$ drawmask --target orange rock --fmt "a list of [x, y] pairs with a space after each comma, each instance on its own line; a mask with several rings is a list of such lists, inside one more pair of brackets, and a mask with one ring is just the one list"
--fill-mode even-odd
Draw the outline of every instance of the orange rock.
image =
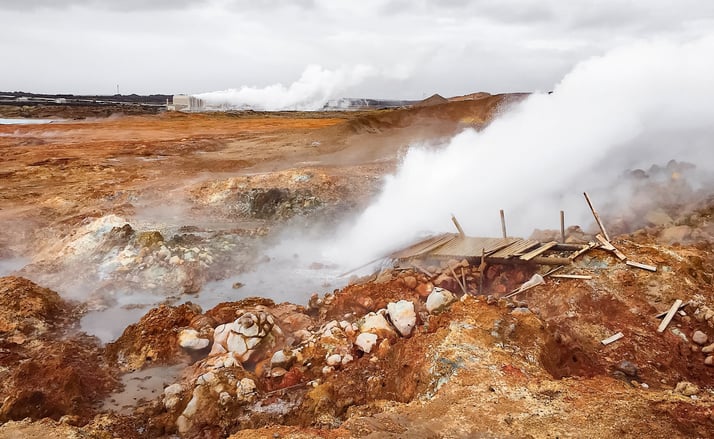
[[425, 299], [425, 298], [429, 296], [433, 287], [433, 284], [429, 283], [421, 283], [416, 287], [416, 291], [419, 295], [420, 297]]
[[413, 289], [417, 287], [417, 279], [413, 276], [407, 276], [403, 278], [403, 279], [405, 286], [410, 289]]

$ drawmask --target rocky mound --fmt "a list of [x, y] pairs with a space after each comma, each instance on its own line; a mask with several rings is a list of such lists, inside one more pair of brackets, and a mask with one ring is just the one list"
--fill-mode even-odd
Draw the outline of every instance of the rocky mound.
[[85, 423], [93, 416], [95, 404], [118, 384], [114, 376], [103, 360], [97, 339], [75, 332], [73, 328], [77, 321], [77, 316], [72, 307], [61, 299], [56, 292], [41, 287], [22, 277], [0, 278], [0, 401], [0, 421], [14, 420], [69, 417], [70, 422]]

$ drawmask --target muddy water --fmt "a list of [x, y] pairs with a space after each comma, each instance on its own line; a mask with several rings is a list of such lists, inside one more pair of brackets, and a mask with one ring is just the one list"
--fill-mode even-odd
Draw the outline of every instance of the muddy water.
[[176, 382], [187, 365], [180, 364], [179, 365], [151, 368], [125, 374], [122, 379], [123, 390], [108, 396], [103, 403], [102, 411], [112, 411], [122, 414], [130, 414], [137, 405], [142, 402], [153, 400], [162, 394], [165, 387]]

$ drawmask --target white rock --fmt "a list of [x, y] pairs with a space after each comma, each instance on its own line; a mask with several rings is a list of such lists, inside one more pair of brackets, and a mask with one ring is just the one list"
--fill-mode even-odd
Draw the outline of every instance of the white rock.
[[333, 372], [334, 371], [334, 367], [328, 366], [324, 366], [322, 369], [322, 374], [326, 374], [325, 375]]
[[360, 324], [359, 330], [363, 333], [373, 333], [377, 334], [381, 333], [394, 334], [394, 330], [391, 326], [386, 319], [383, 314], [371, 312], [366, 315], [361, 319]]
[[179, 345], [183, 348], [193, 350], [201, 350], [205, 348], [210, 344], [210, 340], [203, 338], [199, 337], [199, 332], [194, 329], [183, 329], [179, 334]]
[[368, 333], [361, 333], [356, 339], [355, 343], [358, 348], [364, 352], [367, 353], [371, 352], [372, 348], [376, 345], [378, 338], [376, 334]]
[[426, 304], [427, 310], [431, 313], [441, 311], [447, 307], [457, 299], [450, 291], [439, 287], [434, 287], [431, 292], [427, 298]]
[[226, 344], [226, 348], [227, 348], [229, 352], [233, 352], [241, 356], [245, 355], [248, 350], [245, 340], [241, 334], [231, 333], [228, 337]]
[[414, 309], [414, 305], [411, 301], [401, 300], [395, 303], [388, 303], [387, 310], [392, 323], [400, 334], [405, 337], [410, 335], [416, 324], [416, 314]]
[[196, 385], [212, 385], [218, 382], [218, 380], [215, 374], [214, 373], [209, 371], [199, 376], [196, 381]]
[[283, 350], [280, 350], [275, 352], [271, 358], [271, 368], [278, 367], [285, 368], [289, 364], [291, 356]]
[[176, 254], [169, 259], [169, 263], [173, 265], [177, 265], [181, 264], [182, 261], [181, 260]]
[[169, 410], [173, 409], [180, 401], [180, 395], [183, 390], [183, 388], [180, 384], [176, 383], [169, 386], [164, 389], [164, 394], [163, 403], [166, 409]]
[[262, 338], [256, 337], [251, 337], [253, 338], [249, 338], [246, 340], [246, 344], [249, 350], [251, 350], [255, 348], [262, 340]]
[[232, 326], [232, 330], [237, 333], [242, 334], [248, 337], [253, 337], [258, 335], [260, 331], [260, 327], [257, 316], [251, 313], [246, 313], [234, 322]]
[[332, 366], [336, 366], [340, 364], [341, 364], [342, 359], [341, 355], [337, 354], [332, 354], [334, 355], [329, 355], [326, 359], [326, 361], [327, 365]]
[[347, 354], [342, 357], [342, 362], [341, 360], [342, 365], [345, 365], [349, 363], [354, 359], [352, 355], [348, 354]]
[[187, 418], [191, 418], [197, 411], [199, 404], [199, 400], [200, 396], [198, 387], [193, 392], [192, 398], [187, 405], [181, 414]]
[[244, 378], [239, 381], [236, 387], [237, 391], [236, 398], [239, 401], [246, 401], [250, 402], [255, 398], [256, 386], [255, 382], [249, 378]]

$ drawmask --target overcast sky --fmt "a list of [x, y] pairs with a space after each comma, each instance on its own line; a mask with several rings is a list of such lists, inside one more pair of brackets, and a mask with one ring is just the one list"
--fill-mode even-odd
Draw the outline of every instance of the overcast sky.
[[118, 85], [121, 93], [198, 93], [247, 86], [262, 87], [277, 83], [288, 85], [297, 80], [310, 64], [330, 70], [369, 66], [375, 73], [340, 92], [349, 97], [420, 98], [436, 92], [448, 96], [480, 91], [492, 92], [550, 90], [576, 62], [638, 39], [661, 38], [687, 40], [714, 30], [714, 1], [708, 0], [535, 0], [356, 0], [0, 0], [0, 90], [84, 94], [114, 94]]

